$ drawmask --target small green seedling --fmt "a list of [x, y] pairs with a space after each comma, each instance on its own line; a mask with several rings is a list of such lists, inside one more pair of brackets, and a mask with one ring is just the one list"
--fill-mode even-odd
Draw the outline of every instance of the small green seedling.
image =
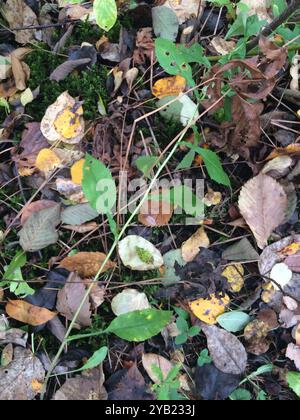
[[187, 321], [188, 317], [188, 313], [179, 308], [174, 309], [178, 315], [178, 317], [176, 321], [176, 325], [180, 333], [175, 339], [175, 340], [176, 345], [181, 345], [187, 342], [189, 338], [190, 338], [194, 337], [200, 333], [201, 329], [199, 326], [194, 326], [190, 327]]

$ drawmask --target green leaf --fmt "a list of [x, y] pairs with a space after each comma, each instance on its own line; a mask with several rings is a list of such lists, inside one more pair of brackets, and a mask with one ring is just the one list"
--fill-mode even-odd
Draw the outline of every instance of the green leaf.
[[200, 155], [203, 159], [207, 169], [209, 175], [211, 179], [218, 183], [226, 186], [231, 188], [231, 183], [229, 178], [223, 168], [220, 160], [218, 156], [215, 152], [199, 147], [187, 142], [181, 143], [190, 148]]
[[231, 394], [229, 398], [234, 401], [234, 400], [247, 401], [252, 400], [252, 396], [251, 393], [247, 390], [240, 388], [238, 388]]
[[229, 312], [222, 315], [217, 318], [217, 320], [220, 326], [226, 330], [234, 333], [238, 332], [242, 330], [248, 325], [251, 320], [250, 316], [247, 314], [243, 312], [237, 311], [232, 311], [234, 312]]
[[117, 8], [116, 1], [114, 0], [95, 0], [94, 3], [94, 11], [96, 19], [96, 21], [100, 28], [106, 31], [109, 31], [115, 24], [117, 20]]
[[85, 195], [91, 206], [100, 214], [106, 214], [111, 213], [112, 208], [115, 206], [117, 198], [117, 190], [115, 182], [108, 168], [101, 162], [87, 153], [83, 170], [83, 174], [82, 188]]
[[165, 311], [154, 309], [145, 309], [147, 310], [137, 311], [121, 315], [114, 319], [105, 331], [107, 333], [113, 333], [124, 340], [136, 342], [144, 341], [160, 333], [163, 328], [170, 322], [172, 315], [172, 311]]
[[17, 253], [7, 268], [4, 274], [3, 279], [7, 281], [0, 282], [0, 286], [4, 286], [8, 285], [10, 288], [10, 292], [15, 294], [16, 296], [25, 297], [34, 294], [35, 291], [24, 281], [21, 269], [26, 264], [27, 260], [26, 254], [21, 250], [17, 252]]
[[167, 96], [157, 101], [157, 108], [165, 107], [159, 112], [163, 117], [169, 120], [177, 120], [181, 122], [183, 126], [187, 126], [192, 120], [196, 120], [199, 116], [198, 107], [190, 98], [187, 94], [178, 96], [177, 101], [171, 102], [172, 100], [176, 99], [176, 96]]
[[199, 357], [197, 362], [198, 366], [202, 367], [208, 364], [210, 364], [212, 363], [212, 359], [209, 355], [209, 353], [208, 349], [203, 349], [205, 350], [202, 350]]
[[95, 352], [87, 362], [79, 371], [82, 371], [94, 368], [100, 365], [105, 359], [108, 353], [108, 348], [105, 346]]
[[158, 161], [159, 158], [155, 156], [142, 156], [135, 160], [135, 164], [139, 171], [140, 170], [143, 174], [143, 175], [151, 179], [152, 179], [151, 175], [150, 174], [151, 171], [154, 166], [157, 165]]
[[190, 150], [182, 160], [176, 168], [176, 171], [184, 169], [188, 169], [191, 168], [193, 163], [195, 159], [195, 155], [196, 155], [194, 151], [192, 150]]
[[152, 8], [153, 27], [156, 37], [160, 37], [168, 40], [175, 41], [177, 37], [179, 28], [179, 22], [177, 16], [174, 11], [170, 8], [165, 6], [160, 6]]
[[183, 333], [176, 336], [175, 340], [175, 344], [177, 345], [181, 345], [186, 343], [188, 339], [188, 335], [185, 333]]
[[178, 317], [176, 321], [176, 325], [178, 329], [181, 333], [187, 333], [189, 329], [189, 327], [188, 323], [185, 318], [179, 317]]
[[60, 221], [60, 203], [49, 208], [44, 209], [36, 212], [30, 216], [19, 233], [20, 240], [20, 244], [24, 251], [35, 252], [43, 249], [50, 245], [55, 244], [59, 237], [56, 228]]
[[295, 393], [299, 398], [300, 396], [300, 373], [298, 372], [289, 372], [287, 375], [287, 382], [289, 386]]
[[189, 329], [188, 334], [189, 337], [194, 337], [198, 335], [200, 333], [201, 329], [199, 326], [195, 325], [196, 326], [193, 326]]

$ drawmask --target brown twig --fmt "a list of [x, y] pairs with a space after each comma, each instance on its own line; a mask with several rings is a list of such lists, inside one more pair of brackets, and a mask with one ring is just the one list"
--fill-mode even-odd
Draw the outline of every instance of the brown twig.
[[291, 4], [287, 7], [285, 11], [271, 22], [270, 24], [263, 28], [261, 32], [247, 45], [247, 52], [251, 51], [254, 48], [258, 45], [260, 37], [263, 36], [268, 36], [272, 34], [278, 27], [288, 20], [288, 18], [296, 12], [300, 7], [300, 0], [292, 0]]

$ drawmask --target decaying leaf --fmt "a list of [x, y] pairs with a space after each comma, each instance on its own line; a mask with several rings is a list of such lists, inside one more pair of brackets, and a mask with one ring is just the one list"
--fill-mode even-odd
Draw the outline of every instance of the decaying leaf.
[[257, 355], [265, 354], [269, 350], [271, 342], [267, 337], [270, 329], [268, 325], [264, 321], [256, 320], [247, 325], [244, 331], [244, 336], [247, 343], [247, 350], [251, 353]]
[[141, 293], [134, 289], [125, 289], [124, 291], [118, 294], [114, 297], [112, 301], [111, 306], [113, 313], [117, 316], [131, 312], [139, 310], [149, 309], [151, 306], [145, 293]]
[[56, 228], [60, 221], [60, 204], [56, 204], [56, 205], [36, 211], [28, 218], [23, 227], [19, 233], [20, 240], [20, 244], [24, 251], [34, 252], [42, 249], [48, 246], [57, 242], [58, 238], [58, 234]]
[[241, 192], [239, 199], [239, 206], [241, 213], [252, 231], [259, 247], [262, 249], [267, 245], [268, 240], [274, 229], [280, 225], [285, 219], [285, 214], [288, 203], [286, 194], [282, 186], [272, 178], [265, 175], [261, 174], [246, 183]]
[[219, 297], [215, 295], [211, 295], [209, 299], [199, 299], [195, 301], [190, 302], [189, 305], [191, 310], [196, 317], [207, 324], [212, 325], [217, 323], [217, 318], [225, 312], [230, 303], [230, 298], [226, 295], [223, 297]]
[[194, 235], [185, 242], [182, 246], [182, 256], [184, 261], [188, 263], [189, 262], [193, 261], [195, 257], [199, 254], [200, 248], [208, 248], [210, 244], [210, 242], [204, 227], [201, 227], [196, 231]]
[[184, 91], [186, 87], [186, 79], [179, 75], [175, 76], [161, 79], [156, 82], [153, 87], [152, 92], [154, 96], [160, 99], [167, 96], [174, 96], [178, 95]]
[[222, 272], [222, 276], [226, 278], [230, 286], [230, 291], [234, 293], [240, 292], [244, 285], [244, 269], [242, 264], [235, 264], [233, 265], [227, 266], [225, 270]]
[[35, 165], [37, 169], [47, 174], [51, 173], [53, 171], [57, 168], [58, 168], [61, 163], [61, 161], [54, 151], [50, 149], [44, 149], [39, 152], [39, 153], [36, 160]]
[[24, 206], [21, 217], [21, 224], [24, 225], [31, 215], [38, 211], [55, 206], [58, 204], [54, 201], [48, 200], [39, 200]]
[[236, 42], [234, 41], [228, 41], [219, 36], [215, 36], [211, 42], [212, 47], [220, 54], [222, 55], [226, 55], [228, 54], [236, 48]]
[[[14, 401], [21, 400], [25, 401], [34, 399], [37, 394], [41, 391], [45, 376], [45, 371], [41, 362], [31, 351], [17, 346], [14, 350], [14, 360], [6, 366], [0, 366], [0, 400], [7, 400]], [[40, 386], [36, 387], [38, 383]]]
[[207, 193], [204, 198], [204, 204], [208, 207], [214, 206], [220, 204], [222, 200], [222, 195], [220, 192], [216, 192], [209, 188]]
[[225, 373], [239, 375], [243, 374], [245, 372], [247, 364], [247, 354], [245, 349], [241, 342], [234, 335], [215, 326], [204, 326], [203, 331], [207, 337], [208, 349], [216, 367], [220, 370]]
[[247, 238], [245, 238], [233, 245], [228, 247], [223, 253], [222, 256], [223, 259], [231, 261], [255, 261], [259, 260], [259, 255], [255, 249], [253, 247]]
[[64, 92], [57, 98], [56, 102], [49, 107], [41, 123], [41, 130], [43, 134], [49, 142], [51, 144], [58, 142], [61, 142], [69, 144], [78, 144], [84, 136], [85, 128], [83, 117], [83, 111], [82, 104], [78, 102], [67, 93], [69, 92]]
[[[106, 258], [105, 254], [98, 252], [80, 252], [72, 256], [67, 257], [60, 262], [60, 267], [64, 268], [71, 272], [76, 272], [79, 276], [83, 278], [87, 278], [94, 277], [98, 272], [102, 266]], [[117, 265], [109, 260], [103, 268], [102, 273], [106, 272], [107, 270], [112, 269]]]
[[13, 328], [3, 331], [2, 332], [0, 328], [0, 345], [7, 344], [14, 344], [25, 348], [27, 343], [28, 337], [28, 333], [20, 329]]
[[165, 201], [154, 201], [148, 200], [150, 201], [144, 203], [140, 210], [140, 213], [138, 219], [140, 223], [148, 227], [159, 227], [167, 225], [171, 219], [173, 212], [173, 206], [169, 202]]
[[[58, 292], [57, 299], [57, 306], [56, 304], [57, 311], [67, 319], [72, 320], [86, 292], [86, 287], [80, 277], [74, 273], [71, 273], [63, 289]], [[80, 312], [77, 318], [76, 323], [79, 327], [86, 327], [91, 326], [92, 322], [91, 317], [90, 304], [88, 298], [83, 302], [84, 303]]]
[[298, 346], [292, 343], [290, 343], [287, 348], [286, 354], [286, 358], [287, 357], [294, 362], [296, 367], [299, 372], [300, 370], [300, 346]]
[[[4, 15], [9, 24], [10, 28], [33, 26], [39, 25], [36, 14], [33, 11], [23, 0], [8, 0], [4, 5]], [[22, 44], [26, 44], [33, 40], [35, 31], [33, 30], [28, 29], [21, 31], [16, 31], [16, 42]]]
[[57, 315], [55, 312], [52, 312], [47, 309], [32, 305], [24, 301], [20, 300], [10, 300], [6, 306], [6, 311], [8, 315], [12, 318], [21, 322], [25, 324], [28, 324], [32, 326], [37, 326], [42, 325], [46, 323], [52, 319]]
[[53, 400], [59, 401], [60, 400], [65, 401], [80, 401], [85, 400], [89, 401], [94, 400], [107, 400], [107, 394], [106, 390], [103, 385], [105, 380], [102, 365], [101, 366], [82, 372], [82, 374], [77, 376], [74, 378], [68, 378], [64, 384], [54, 395]]
[[126, 237], [126, 238], [119, 242], [119, 246], [118, 248], [120, 257], [124, 265], [132, 270], [143, 271], [154, 270], [161, 267], [164, 263], [163, 258], [161, 254], [157, 248], [152, 244], [140, 236], [134, 235], [130, 235]]

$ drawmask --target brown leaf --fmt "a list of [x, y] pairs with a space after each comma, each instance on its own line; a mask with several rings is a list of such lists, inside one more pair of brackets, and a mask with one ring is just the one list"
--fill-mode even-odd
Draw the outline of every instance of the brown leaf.
[[52, 312], [47, 309], [32, 305], [24, 301], [20, 300], [9, 300], [6, 306], [6, 312], [10, 317], [23, 323], [28, 324], [32, 326], [38, 326], [42, 325], [46, 323], [52, 319], [57, 315], [55, 312]]
[[157, 376], [153, 368], [153, 365], [160, 369], [164, 379], [165, 380], [172, 369], [173, 365], [170, 361], [163, 357], [159, 355], [153, 353], [149, 353], [145, 354], [145, 352], [142, 357], [142, 362], [143, 366], [151, 380], [156, 384], [161, 382], [160, 378]]
[[168, 96], [176, 96], [183, 92], [185, 90], [186, 84], [186, 79], [179, 75], [176, 76], [164, 78], [157, 81], [154, 85], [152, 89], [152, 92], [154, 96], [160, 99], [165, 97]]
[[15, 55], [13, 52], [11, 55], [11, 60], [12, 70], [15, 82], [16, 88], [20, 91], [24, 91], [26, 88], [27, 75], [21, 62]]
[[91, 222], [81, 225], [63, 225], [62, 228], [65, 229], [82, 234], [88, 233], [89, 232], [94, 231], [97, 229], [98, 225], [96, 222]]
[[65, 62], [56, 68], [51, 74], [49, 78], [50, 81], [54, 81], [58, 82], [63, 80], [71, 73], [80, 66], [85, 65], [91, 62], [91, 58], [82, 58], [84, 59], [70, 60], [69, 60]]
[[105, 380], [102, 365], [90, 370], [84, 371], [81, 375], [74, 378], [68, 378], [64, 384], [54, 395], [53, 400], [77, 401], [88, 400], [107, 400], [107, 393], [103, 385]]
[[[39, 25], [36, 14], [33, 11], [26, 3], [24, 0], [8, 0], [4, 6], [3, 4], [3, 9], [4, 15], [9, 24], [10, 28], [16, 28], [21, 27], [34, 26]], [[26, 44], [33, 40], [34, 36], [35, 30], [25, 29], [27, 30], [17, 31], [15, 32], [16, 38], [16, 42], [22, 44]]]
[[151, 59], [151, 56], [154, 55], [154, 45], [152, 28], [148, 27], [144, 28], [142, 28], [138, 31], [136, 41], [136, 48], [134, 52], [133, 58], [135, 63], [138, 64], [143, 64], [145, 63], [147, 59]]
[[168, 224], [172, 216], [174, 208], [169, 202], [163, 201], [154, 201], [149, 200], [149, 201], [144, 203], [140, 210], [140, 215], [139, 213], [138, 221], [142, 224], [148, 227], [159, 227], [164, 226]]
[[32, 214], [41, 210], [52, 207], [57, 205], [57, 203], [53, 201], [49, 200], [39, 200], [24, 206], [21, 217], [21, 221], [22, 227]]
[[262, 69], [264, 74], [267, 78], [271, 78], [275, 77], [285, 64], [287, 60], [288, 56], [288, 52], [287, 48], [283, 47], [279, 47], [274, 43], [266, 37], [261, 36], [259, 42], [259, 46], [261, 51], [265, 56], [261, 64]]
[[285, 219], [285, 215], [288, 203], [287, 197], [282, 186], [272, 178], [266, 175], [261, 174], [246, 183], [240, 194], [239, 201], [239, 205], [240, 211], [253, 233], [258, 245], [262, 250], [267, 244], [270, 236], [276, 227], [278, 227]]
[[249, 353], [257, 355], [265, 354], [269, 350], [271, 342], [267, 337], [270, 329], [268, 325], [264, 321], [255, 320], [247, 325], [244, 331], [244, 337], [247, 343], [247, 349]]
[[[31, 351], [17, 346], [14, 351], [14, 360], [7, 366], [0, 366], [0, 400], [8, 400], [12, 401], [23, 400], [21, 401], [33, 400], [40, 390], [45, 378], [45, 371], [41, 362]], [[40, 387], [35, 386], [40, 383]]]
[[[106, 258], [106, 256], [104, 253], [96, 252], [80, 252], [73, 256], [67, 257], [60, 262], [60, 267], [67, 269], [69, 271], [78, 273], [79, 277], [86, 278], [93, 277], [97, 274]], [[106, 264], [102, 271], [102, 273], [106, 272], [107, 270], [112, 269], [117, 265], [109, 260]]]
[[232, 334], [215, 326], [207, 326], [203, 325], [203, 331], [207, 338], [208, 348], [215, 365], [218, 369], [225, 373], [239, 375], [245, 372], [247, 364], [247, 354], [245, 349], [241, 342]]
[[189, 262], [193, 261], [195, 257], [199, 254], [200, 248], [208, 248], [210, 244], [209, 238], [208, 237], [203, 226], [196, 231], [194, 235], [191, 236], [182, 246], [182, 255], [183, 259], [185, 262]]
[[[73, 319], [76, 312], [84, 297], [86, 292], [86, 288], [82, 280], [79, 276], [74, 273], [71, 273], [64, 287], [58, 292], [57, 299], [57, 303], [56, 307], [57, 311], [67, 319], [71, 321]], [[92, 322], [91, 317], [90, 304], [88, 298], [84, 302], [83, 306], [77, 318], [76, 322], [79, 327], [86, 327], [91, 326]]]

